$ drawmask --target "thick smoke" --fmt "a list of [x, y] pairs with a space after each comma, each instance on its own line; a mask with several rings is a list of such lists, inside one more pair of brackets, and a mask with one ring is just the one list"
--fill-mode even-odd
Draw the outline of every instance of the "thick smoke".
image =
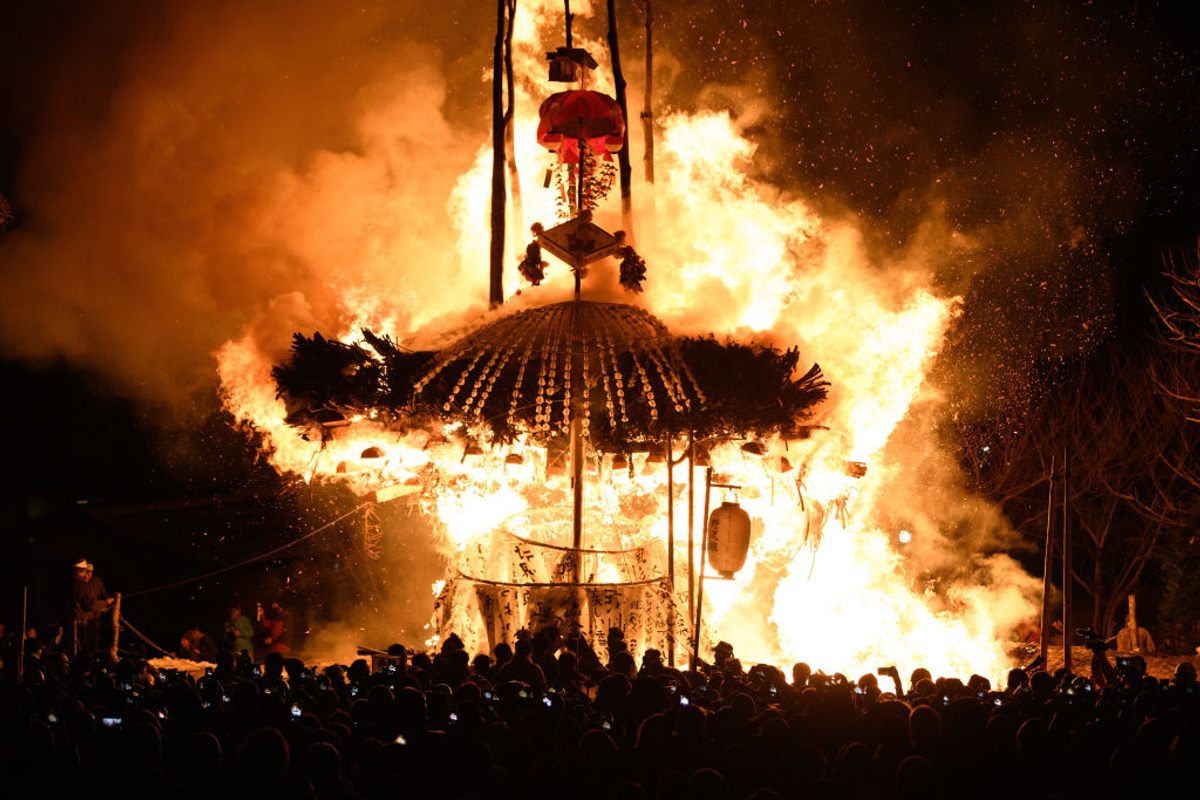
[[[146, 15], [134, 7], [74, 8], [60, 17], [68, 44], [24, 78], [38, 83], [20, 88], [28, 138], [19, 154], [12, 193], [21, 222], [0, 241], [5, 290], [0, 299], [0, 345], [8, 355], [34, 359], [63, 356], [105, 376], [123, 393], [157, 405], [181, 408], [199, 392], [214, 397], [214, 350], [248, 324], [266, 314], [271, 347], [285, 347], [291, 330], [340, 327], [340, 296], [347, 286], [367, 287], [392, 314], [411, 319], [449, 295], [480, 296], [484, 270], [457, 262], [444, 243], [452, 239], [448, 198], [456, 176], [467, 167], [481, 137], [462, 120], [481, 111], [482, 84], [477, 75], [447, 87], [456, 65], [413, 26], [414, 10], [307, 2], [278, 5], [206, 2], [165, 5]], [[95, 23], [106, 35], [88, 41], [78, 34]], [[128, 26], [105, 26], [92, 15], [115, 16]]]
[[[449, 292], [481, 296], [483, 265], [456, 263], [449, 252], [450, 188], [486, 137], [486, 72], [494, 17], [489, 8], [463, 0], [439, 4], [437, 16], [420, 3], [340, 4], [313, 0], [282, 5], [228, 2], [15, 4], [4, 11], [0, 190], [16, 207], [18, 221], [1, 241], [0, 347], [10, 356], [38, 359], [62, 355], [106, 375], [123, 393], [168, 406], [213, 388], [212, 352], [267, 309], [301, 328], [338, 326], [337, 286], [366, 285], [400, 315], [415, 319]], [[1158, 147], [1152, 129], [1173, 124], [1170, 96], [1183, 88], [1190, 62], [1160, 33], [1173, 23], [1157, 8], [1107, 16], [1084, 9], [978, 9], [949, 15], [868, 3], [802, 6], [766, 0], [733, 4], [720, 15], [701, 2], [672, 3], [657, 13], [660, 106], [735, 106], [761, 146], [755, 163], [774, 183], [802, 188], [821, 212], [842, 208], [871, 219], [864, 241], [874, 251], [891, 252], [920, 240], [931, 219], [973, 248], [947, 248], [954, 238], [926, 238], [939, 281], [970, 300], [942, 370], [959, 384], [954, 401], [974, 405], [1013, 391], [1030, 360], [1087, 346], [1111, 314], [1112, 298], [1102, 241], [1130, 224], [1147, 191], [1176, 196], [1181, 153]], [[620, 3], [630, 84], [639, 89], [641, 3]], [[603, 25], [579, 2], [581, 31], [599, 36]]]

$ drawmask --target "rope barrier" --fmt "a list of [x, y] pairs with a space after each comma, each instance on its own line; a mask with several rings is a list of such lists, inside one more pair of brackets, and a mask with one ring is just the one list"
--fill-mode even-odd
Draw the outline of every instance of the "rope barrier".
[[128, 599], [174, 588], [216, 576], [273, 556], [321, 533], [331, 528], [342, 521], [358, 513], [370, 503], [363, 503], [345, 514], [289, 542], [265, 552], [231, 565], [226, 566], [206, 573], [159, 586], [124, 594], [124, 598]]
[[122, 617], [120, 621], [126, 628], [143, 642], [164, 655], [169, 657], [170, 653], [152, 641], [129, 622], [127, 617]]

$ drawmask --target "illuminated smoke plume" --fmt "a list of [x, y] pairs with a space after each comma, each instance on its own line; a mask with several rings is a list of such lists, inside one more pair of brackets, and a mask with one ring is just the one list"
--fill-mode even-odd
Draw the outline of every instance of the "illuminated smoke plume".
[[[813, 89], [825, 73], [841, 85], [863, 52], [847, 49], [842, 59], [816, 45], [806, 64], [791, 57], [797, 32], [758, 24], [714, 32], [722, 23], [686, 3], [661, 25], [659, 185], [635, 185], [638, 246], [651, 267], [643, 303], [679, 333], [714, 332], [799, 348], [834, 384], [821, 422], [832, 430], [810, 445], [813, 498], [853, 496], [853, 509], [812, 555], [795, 544], [795, 518], [772, 509], [772, 495], [744, 500], [767, 523], [738, 583], [715, 587], [713, 623], [753, 655], [864, 669], [874, 658], [921, 659], [942, 670], [996, 670], [1003, 663], [995, 643], [1031, 608], [1031, 582], [996, 547], [1013, 545], [1007, 524], [987, 505], [966, 494], [942, 423], [950, 411], [986, 407], [996, 393], [991, 380], [1053, 343], [1065, 350], [1084, 348], [1100, 328], [1110, 300], [1103, 280], [1086, 270], [1097, 233], [1079, 221], [1090, 193], [1076, 191], [1090, 167], [1074, 150], [1052, 147], [1058, 132], [1027, 125], [1029, 139], [1046, 144], [1032, 156], [1014, 145], [1019, 131], [977, 148], [978, 163], [936, 162], [919, 130], [879, 129], [886, 106], [829, 109], [831, 93]], [[84, 11], [65, 28], [72, 60], [46, 58], [44, 98], [27, 97], [29, 139], [11, 191], [19, 223], [0, 238], [0, 341], [7, 355], [37, 360], [60, 355], [103, 374], [123, 393], [182, 414], [220, 380], [222, 397], [239, 419], [258, 427], [280, 469], [311, 475], [313, 447], [281, 424], [270, 367], [285, 357], [292, 332], [350, 336], [365, 325], [413, 346], [434, 346], [486, 311], [487, 70], [492, 18], [475, 3], [444, 4], [438, 20], [425, 5], [289, 3], [286, 11], [241, 3], [178, 3], [144, 14], [138, 3]], [[507, 244], [513, 268], [528, 236], [528, 224], [552, 219], [552, 200], [540, 188], [546, 157], [532, 140], [544, 47], [559, 43], [558, 3], [527, 3], [518, 12], [518, 157], [525, 219], [509, 218]], [[510, 307], [564, 297], [567, 270], [558, 267], [538, 291], [520, 289], [515, 268], [505, 275]], [[639, 109], [637, 14], [625, 12], [630, 109]], [[442, 497], [443, 535], [452, 551], [471, 497]], [[579, 4], [581, 38], [605, 62], [600, 24]], [[868, 477], [854, 485], [839, 471], [844, 460], [868, 461]], [[620, 297], [614, 274], [593, 276], [593, 296]], [[1123, 205], [1108, 202], [1098, 225], [1122, 219]], [[612, 204], [599, 215], [608, 228], [620, 227]], [[697, 66], [695, 42], [717, 62]], [[641, 126], [631, 125], [636, 172]], [[894, 545], [899, 530], [913, 533], [906, 547]]]

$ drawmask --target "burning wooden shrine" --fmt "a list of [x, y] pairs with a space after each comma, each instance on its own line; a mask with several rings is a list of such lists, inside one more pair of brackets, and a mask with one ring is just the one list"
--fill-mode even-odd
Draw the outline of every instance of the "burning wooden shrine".
[[[638, 524], [616, 488], [609, 503], [588, 503], [589, 484], [622, 472], [633, 478], [635, 454], [646, 454], [644, 469], [666, 469], [668, 493], [674, 493], [670, 466], [683, 460], [694, 467], [698, 454], [724, 440], [803, 436], [807, 420], [828, 387], [816, 365], [796, 377], [799, 352], [701, 337], [676, 338], [660, 320], [636, 305], [585, 299], [582, 283], [589, 265], [611, 257], [620, 261], [621, 283], [629, 292], [639, 292], [647, 267], [620, 231], [610, 234], [592, 220], [592, 210], [612, 185], [612, 154], [624, 146], [625, 121], [618, 102], [580, 87], [553, 95], [542, 104], [538, 140], [552, 152], [561, 175], [558, 225], [537, 226], [518, 271], [535, 287], [544, 277], [543, 249], [574, 272], [574, 298], [512, 312], [496, 309], [493, 319], [439, 351], [411, 351], [367, 330], [358, 344], [296, 334], [291, 358], [273, 369], [278, 393], [286, 402], [289, 422], [323, 442], [360, 418], [399, 432], [419, 430], [460, 441], [464, 461], [485, 448], [507, 450], [503, 464], [515, 467], [536, 460], [528, 491], [535, 500], [526, 511], [487, 523], [490, 534], [472, 539], [451, 566], [437, 609], [439, 628], [480, 644], [512, 640], [519, 628], [545, 625], [578, 626], [595, 642], [617, 626], [644, 645], [674, 653], [676, 636], [692, 638], [691, 575], [682, 591], [676, 580], [673, 522], [665, 540]], [[587, 52], [572, 46], [568, 28], [568, 46], [548, 54], [552, 79], [580, 81], [596, 63]], [[439, 477], [429, 472], [405, 491], [422, 491]], [[736, 555], [720, 552], [718, 570], [736, 569]]]

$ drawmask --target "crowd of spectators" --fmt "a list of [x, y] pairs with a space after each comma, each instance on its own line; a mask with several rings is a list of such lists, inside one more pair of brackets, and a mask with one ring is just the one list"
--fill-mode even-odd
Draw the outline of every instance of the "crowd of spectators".
[[590, 800], [775, 798], [1142, 797], [1197, 786], [1200, 757], [1196, 669], [1185, 661], [1170, 681], [1148, 677], [1136, 658], [1111, 663], [1099, 648], [1093, 660], [1094, 679], [1014, 668], [1000, 687], [975, 674], [965, 681], [914, 670], [906, 683], [896, 669], [852, 679], [794, 664], [790, 676], [769, 665], [744, 668], [724, 642], [696, 672], [671, 669], [656, 650], [630, 654], [617, 630], [610, 634], [608, 663], [602, 663], [584, 639], [548, 629], [472, 658], [453, 635], [435, 653], [409, 652], [396, 644], [385, 656], [317, 669], [276, 652], [258, 664], [227, 650], [205, 675], [162, 669], [134, 657], [111, 664], [87, 655], [72, 660], [59, 648], [35, 648], [27, 657], [22, 684], [16, 684], [9, 653], [0, 688], [0, 778], [19, 797], [293, 797], [333, 800], [415, 797], [451, 798], [562, 797]]

